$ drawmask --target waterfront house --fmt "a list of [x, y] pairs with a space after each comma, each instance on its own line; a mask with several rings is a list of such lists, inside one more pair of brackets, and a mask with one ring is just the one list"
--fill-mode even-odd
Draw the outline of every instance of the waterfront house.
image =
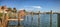
[[8, 12], [6, 12], [7, 8], [6, 6], [1, 6], [0, 7], [0, 13], [3, 13], [3, 11], [2, 7], [4, 8], [4, 13], [6, 13]]
[[20, 19], [25, 19], [25, 10], [20, 10], [19, 13]]
[[20, 10], [19, 12], [21, 16], [24, 16], [25, 14], [24, 10]]

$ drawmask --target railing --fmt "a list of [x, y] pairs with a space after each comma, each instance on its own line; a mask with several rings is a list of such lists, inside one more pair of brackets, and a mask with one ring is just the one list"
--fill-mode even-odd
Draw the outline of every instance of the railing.
[[[18, 19], [10, 19], [9, 18], [7, 13], [5, 16], [6, 19], [3, 20], [6, 20], [2, 22], [4, 22], [3, 25], [5, 27], [7, 27], [8, 23], [8, 21], [13, 21], [11, 20], [16, 21], [17, 20], [18, 22], [18, 27], [20, 26], [20, 21], [24, 19], [21, 19], [21, 17], [18, 13]], [[53, 14], [51, 10], [50, 12], [50, 27], [52, 27], [52, 14]], [[38, 27], [40, 27], [40, 12], [39, 10], [38, 19]], [[32, 11], [32, 13], [32, 25], [33, 25], [33, 17], [34, 15]], [[32, 27], [34, 26], [32, 26], [30, 26]]]

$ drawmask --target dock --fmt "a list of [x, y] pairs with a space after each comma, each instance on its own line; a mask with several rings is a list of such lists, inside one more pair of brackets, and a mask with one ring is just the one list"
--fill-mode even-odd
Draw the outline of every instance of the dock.
[[[7, 14], [5, 15], [5, 19], [3, 19], [3, 22], [2, 22], [3, 24], [2, 25], [3, 27], [24, 27], [24, 26], [20, 25], [20, 21], [23, 21], [24, 19], [22, 19], [20, 14], [18, 14], [18, 18], [17, 19], [9, 19], [9, 18]], [[15, 25], [10, 25], [8, 26], [8, 23], [9, 21], [18, 21], [18, 26]], [[52, 14], [53, 14], [52, 9], [49, 14], [50, 14], [50, 27], [52, 27]], [[40, 27], [40, 14], [42, 14], [42, 13], [40, 13], [40, 11], [37, 14], [35, 13], [36, 15], [38, 15], [38, 27]], [[32, 13], [30, 13], [32, 15], [32, 19], [31, 19], [32, 21], [31, 21], [31, 24], [32, 24], [31, 27], [33, 27], [32, 25], [33, 25], [33, 21], [34, 19], [33, 18], [34, 18], [33, 16], [34, 16], [34, 13], [33, 12]], [[59, 14], [60, 15], [60, 13]], [[60, 16], [59, 17], [60, 18]], [[43, 14], [44, 14], [44, 13]], [[46, 13], [45, 13], [46, 14]], [[56, 14], [56, 13], [55, 13]], [[4, 17], [4, 16], [3, 17]], [[27, 17], [28, 18], [28, 17]]]

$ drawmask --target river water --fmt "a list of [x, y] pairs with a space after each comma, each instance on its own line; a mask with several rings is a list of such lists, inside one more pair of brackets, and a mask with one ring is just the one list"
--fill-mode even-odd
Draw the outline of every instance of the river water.
[[[32, 25], [34, 27], [38, 27], [38, 15], [34, 15], [33, 17], [33, 21], [32, 19], [32, 15], [26, 15], [25, 20], [20, 22], [20, 24], [24, 26], [25, 27], [32, 27]], [[50, 27], [50, 14], [40, 14], [40, 27]], [[52, 14], [52, 27], [57, 27], [57, 14]], [[11, 21], [10, 20], [9, 25], [18, 25], [18, 21]], [[33, 22], [33, 25], [32, 24]]]

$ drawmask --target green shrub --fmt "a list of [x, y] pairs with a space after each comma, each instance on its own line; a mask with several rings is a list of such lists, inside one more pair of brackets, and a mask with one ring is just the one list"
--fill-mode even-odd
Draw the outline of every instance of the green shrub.
[[2, 17], [2, 15], [4, 14], [0, 13], [0, 17]]

